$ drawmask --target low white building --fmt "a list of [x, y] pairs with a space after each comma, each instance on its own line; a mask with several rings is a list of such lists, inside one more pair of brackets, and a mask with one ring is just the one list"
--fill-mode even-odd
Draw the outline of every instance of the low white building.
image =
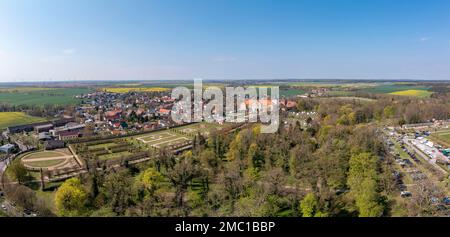
[[11, 153], [15, 146], [16, 145], [10, 144], [6, 144], [0, 147], [0, 152], [9, 153]]

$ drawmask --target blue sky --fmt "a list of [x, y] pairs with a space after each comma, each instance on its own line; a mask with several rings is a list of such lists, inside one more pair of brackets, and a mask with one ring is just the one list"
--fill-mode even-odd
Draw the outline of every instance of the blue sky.
[[203, 78], [214, 79], [330, 78], [369, 79], [450, 79], [450, 1], [446, 0], [238, 0], [128, 0], [0, 0], [0, 81], [67, 80], [134, 80]]

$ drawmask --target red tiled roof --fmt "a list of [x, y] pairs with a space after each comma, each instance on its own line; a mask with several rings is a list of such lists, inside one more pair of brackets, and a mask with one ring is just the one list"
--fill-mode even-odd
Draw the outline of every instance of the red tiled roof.
[[287, 102], [286, 107], [291, 108], [293, 108], [297, 106], [297, 103], [294, 101], [288, 101], [288, 104]]
[[160, 110], [159, 108], [159, 113], [166, 114], [170, 113], [172, 111], [167, 109], [161, 108]]
[[113, 111], [109, 111], [105, 112], [105, 116], [108, 117], [112, 117], [116, 116], [122, 112], [121, 110], [111, 110]]
[[256, 103], [254, 102], [258, 103], [258, 102], [263, 105], [268, 106], [272, 104], [272, 100], [268, 99], [258, 100], [254, 99], [256, 100], [252, 99], [247, 99], [246, 98], [245, 103], [247, 106], [251, 104], [252, 103]]

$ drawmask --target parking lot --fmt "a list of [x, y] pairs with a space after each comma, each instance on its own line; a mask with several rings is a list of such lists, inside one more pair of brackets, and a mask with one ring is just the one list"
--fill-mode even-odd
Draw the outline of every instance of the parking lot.
[[[393, 132], [386, 132], [387, 137], [386, 144], [389, 149], [390, 154], [394, 157], [396, 165], [395, 164], [396, 169], [393, 175], [396, 181], [396, 185], [399, 191], [399, 197], [406, 199], [412, 198], [418, 193], [415, 193], [415, 186], [426, 181], [430, 181], [440, 187], [444, 194], [449, 194], [449, 190], [443, 185], [441, 185], [439, 179], [435, 177], [435, 173], [430, 171], [429, 169], [435, 169], [435, 167], [440, 167], [436, 163], [436, 156], [432, 156], [435, 152], [439, 152], [439, 149], [428, 146], [423, 138], [417, 139]], [[447, 209], [448, 201], [448, 196], [443, 199], [436, 197], [433, 203], [441, 208]], [[413, 145], [413, 141], [420, 145], [417, 147]], [[430, 156], [426, 155], [427, 150], [431, 154]], [[427, 163], [434, 164], [433, 167]], [[419, 150], [420, 146], [424, 151]]]
[[438, 165], [438, 162], [444, 163], [448, 162], [448, 158], [443, 155], [434, 145], [433, 143], [422, 137], [414, 138], [410, 138], [404, 135], [403, 139], [403, 143], [412, 151], [418, 156], [432, 165], [438, 171], [445, 175], [449, 175], [448, 171], [447, 171]]

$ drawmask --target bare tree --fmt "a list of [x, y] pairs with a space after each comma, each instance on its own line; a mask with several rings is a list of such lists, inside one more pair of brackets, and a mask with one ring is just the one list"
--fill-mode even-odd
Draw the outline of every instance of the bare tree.
[[444, 194], [441, 189], [437, 186], [431, 181], [427, 179], [416, 182], [416, 184], [412, 189], [413, 197], [412, 197], [409, 209], [410, 214], [414, 216], [428, 216], [439, 215], [439, 210], [437, 209], [437, 205], [444, 196]]

